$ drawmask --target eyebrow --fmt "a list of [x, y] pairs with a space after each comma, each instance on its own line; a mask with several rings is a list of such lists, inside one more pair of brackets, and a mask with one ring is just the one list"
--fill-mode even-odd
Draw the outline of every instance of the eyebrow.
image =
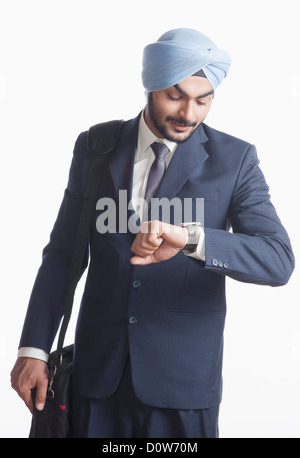
[[[177, 84], [173, 86], [178, 90], [178, 92], [185, 96], [189, 97], [189, 95], [178, 85], [180, 84]], [[196, 99], [200, 98], [204, 98], [210, 95], [213, 95], [214, 93], [214, 91], [212, 90], [204, 94], [197, 96]]]

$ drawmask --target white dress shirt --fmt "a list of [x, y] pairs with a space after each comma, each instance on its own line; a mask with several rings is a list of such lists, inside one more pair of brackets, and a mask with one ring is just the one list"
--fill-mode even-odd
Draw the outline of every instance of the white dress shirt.
[[[155, 156], [150, 145], [155, 141], [164, 143], [168, 146], [169, 150], [166, 156], [166, 166], [167, 168], [177, 148], [177, 143], [164, 139], [157, 138], [148, 127], [144, 119], [144, 115], [142, 114], [139, 125], [137, 148], [135, 158], [133, 178], [132, 201], [133, 206], [142, 221], [143, 208], [139, 204], [144, 199], [150, 169], [155, 159]], [[40, 349], [31, 347], [21, 347], [18, 352], [18, 357], [22, 357], [22, 356], [40, 359], [46, 362], [48, 361], [48, 354], [44, 351]], [[196, 251], [188, 256], [200, 260], [205, 260], [205, 236], [203, 228], [199, 227], [200, 233], [200, 237]]]

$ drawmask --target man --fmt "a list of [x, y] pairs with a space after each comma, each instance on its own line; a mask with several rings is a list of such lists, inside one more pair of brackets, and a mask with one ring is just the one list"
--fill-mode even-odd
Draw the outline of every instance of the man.
[[[90, 246], [90, 264], [76, 329], [73, 379], [74, 398], [73, 429], [76, 437], [218, 437], [218, 415], [222, 389], [222, 366], [223, 334], [226, 310], [225, 277], [262, 285], [280, 286], [287, 283], [294, 267], [294, 259], [289, 239], [271, 203], [264, 177], [259, 167], [255, 147], [243, 141], [212, 129], [203, 122], [211, 107], [216, 88], [228, 73], [230, 62], [229, 56], [204, 35], [192, 29], [175, 29], [166, 33], [155, 43], [148, 45], [144, 51], [142, 79], [149, 99], [146, 108], [137, 118], [123, 123], [118, 143], [110, 157], [99, 186], [98, 201], [91, 227]], [[60, 211], [48, 244], [43, 253], [43, 260], [32, 293], [20, 343], [19, 356], [12, 372], [12, 385], [32, 411], [31, 388], [37, 387], [36, 408], [43, 409], [48, 377], [46, 363], [63, 312], [63, 296], [88, 166], [87, 131], [77, 139], [67, 187]], [[142, 223], [137, 234], [132, 231], [120, 231], [117, 218], [117, 229], [104, 230], [104, 206], [100, 204], [105, 197], [115, 202], [116, 215], [126, 214], [128, 222], [133, 215]], [[150, 218], [156, 203], [155, 198], [182, 203], [182, 225], [170, 211], [168, 218]], [[200, 221], [198, 209], [204, 198], [204, 220]], [[119, 190], [128, 192], [126, 203], [120, 196]], [[141, 198], [145, 199], [144, 205], [139, 204]]]

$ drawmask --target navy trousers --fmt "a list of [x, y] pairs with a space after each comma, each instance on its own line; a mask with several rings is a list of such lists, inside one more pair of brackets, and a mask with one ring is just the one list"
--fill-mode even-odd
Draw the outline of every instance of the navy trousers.
[[128, 361], [118, 389], [111, 397], [103, 399], [95, 399], [74, 395], [73, 406], [73, 436], [80, 438], [218, 438], [218, 422], [219, 406], [198, 410], [184, 410], [156, 408], [144, 404], [137, 399], [132, 386], [130, 365]]

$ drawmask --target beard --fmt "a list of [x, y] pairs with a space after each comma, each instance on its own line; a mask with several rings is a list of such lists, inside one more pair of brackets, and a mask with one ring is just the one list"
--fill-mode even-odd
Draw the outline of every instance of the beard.
[[[181, 118], [176, 118], [171, 116], [167, 116], [163, 122], [160, 115], [156, 109], [153, 101], [153, 97], [152, 93], [148, 93], [148, 110], [151, 120], [155, 127], [160, 133], [164, 138], [170, 141], [178, 143], [183, 143], [187, 141], [193, 134], [198, 126], [196, 122], [189, 122]], [[183, 138], [179, 138], [175, 135], [169, 132], [167, 124], [168, 121], [174, 121], [176, 124], [187, 127], [194, 127], [194, 129]], [[180, 134], [180, 132], [177, 133]]]

